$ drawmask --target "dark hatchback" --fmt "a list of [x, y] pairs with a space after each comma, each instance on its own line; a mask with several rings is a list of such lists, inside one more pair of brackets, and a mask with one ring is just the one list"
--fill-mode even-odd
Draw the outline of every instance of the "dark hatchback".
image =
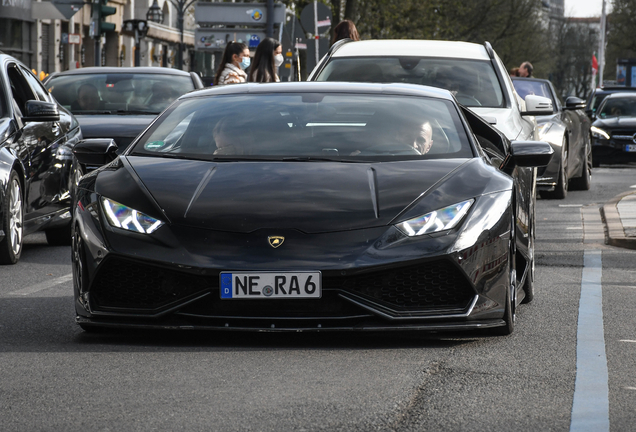
[[69, 244], [71, 217], [69, 210], [73, 146], [82, 138], [78, 122], [72, 114], [60, 106], [28, 68], [14, 58], [0, 52], [0, 264], [12, 264], [18, 261], [22, 253], [23, 237], [32, 232], [45, 231], [48, 243], [54, 245]]
[[593, 116], [605, 98], [611, 94], [617, 93], [628, 92], [636, 92], [636, 87], [614, 86], [606, 86], [594, 89], [593, 89], [587, 99], [586, 104], [585, 111], [589, 118]]
[[106, 137], [113, 138], [118, 148], [118, 152], [122, 152], [140, 132], [144, 130], [156, 116], [178, 97], [192, 90], [204, 87], [198, 74], [168, 68], [150, 67], [89, 67], [51, 74], [44, 82], [45, 86], [58, 101], [75, 115], [80, 123], [84, 138], [95, 138]]
[[636, 162], [636, 92], [630, 93], [621, 92], [607, 96], [594, 115], [591, 130], [593, 141], [592, 151], [594, 165], [598, 166], [602, 163], [617, 163]]

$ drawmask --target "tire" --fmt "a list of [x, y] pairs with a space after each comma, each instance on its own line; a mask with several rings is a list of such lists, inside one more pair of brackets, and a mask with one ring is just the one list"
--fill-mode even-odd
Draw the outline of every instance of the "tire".
[[503, 318], [505, 322], [505, 326], [500, 327], [496, 328], [496, 334], [502, 336], [506, 336], [512, 334], [514, 331], [515, 319], [516, 315], [515, 310], [516, 297], [513, 301], [513, 296], [512, 292], [516, 292], [516, 288], [513, 283], [513, 285], [507, 294], [506, 306]]
[[573, 190], [589, 190], [591, 186], [591, 175], [593, 164], [591, 149], [588, 142], [586, 144], [584, 150], [583, 158], [584, 160], [581, 171], [582, 171], [581, 176], [574, 178], [570, 180], [570, 188]]
[[567, 142], [564, 137], [563, 144], [564, 149], [562, 153], [561, 163], [559, 169], [559, 177], [556, 185], [554, 191], [540, 191], [540, 197], [547, 199], [562, 199], [566, 198], [567, 194], [568, 181], [567, 180], [567, 161], [568, 155]]
[[535, 270], [534, 247], [534, 222], [531, 226], [531, 231], [529, 237], [529, 245], [530, 261], [528, 264], [528, 268], [525, 281], [524, 282], [523, 289], [525, 293], [524, 299], [522, 301], [523, 305], [532, 302], [534, 298], [534, 278]]
[[1, 227], [6, 236], [0, 242], [0, 264], [13, 264], [17, 263], [21, 255], [23, 244], [23, 219], [24, 213], [22, 188], [17, 171], [11, 171], [9, 178], [7, 192], [4, 202], [0, 203], [2, 207], [2, 216]]
[[72, 241], [71, 226], [71, 222], [66, 226], [59, 228], [45, 230], [47, 242], [50, 246], [64, 246], [71, 245]]
[[510, 262], [509, 285], [506, 295], [506, 304], [503, 318], [505, 323], [504, 326], [493, 329], [495, 335], [504, 336], [512, 334], [514, 330], [516, 314], [516, 305], [517, 301], [516, 294], [517, 281], [516, 276], [516, 247], [515, 224], [515, 219], [513, 215], [511, 232], [510, 251]]

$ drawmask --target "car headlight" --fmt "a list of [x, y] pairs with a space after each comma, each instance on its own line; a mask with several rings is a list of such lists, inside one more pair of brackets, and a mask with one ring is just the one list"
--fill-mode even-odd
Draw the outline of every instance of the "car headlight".
[[538, 127], [538, 135], [540, 139], [546, 134], [548, 133], [548, 132], [551, 128], [553, 124], [554, 123], [548, 122], [547, 122]]
[[106, 217], [110, 225], [119, 228], [139, 233], [148, 234], [153, 233], [165, 223], [136, 210], [119, 203], [106, 198], [102, 196], [101, 201]]
[[410, 237], [423, 235], [451, 229], [457, 225], [468, 211], [475, 200], [471, 199], [426, 214], [397, 224], [396, 227], [406, 235]]
[[604, 130], [594, 126], [592, 126], [590, 130], [593, 137], [599, 139], [604, 139], [609, 140], [610, 138], [609, 134], [605, 131]]

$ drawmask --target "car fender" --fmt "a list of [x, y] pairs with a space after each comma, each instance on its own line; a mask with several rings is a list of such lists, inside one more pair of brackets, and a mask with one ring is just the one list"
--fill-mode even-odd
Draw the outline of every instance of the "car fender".
[[554, 151], [553, 157], [542, 176], [542, 178], [553, 177], [556, 183], [557, 176], [562, 160], [562, 153], [563, 151], [562, 146], [564, 139], [567, 139], [567, 126], [559, 119], [555, 118], [549, 121], [553, 124], [548, 131], [540, 137], [541, 139], [549, 143]]

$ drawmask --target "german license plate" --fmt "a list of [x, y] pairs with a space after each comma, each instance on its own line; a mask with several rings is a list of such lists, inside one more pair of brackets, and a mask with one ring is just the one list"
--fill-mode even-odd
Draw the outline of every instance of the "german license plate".
[[220, 272], [220, 293], [221, 299], [268, 299], [275, 298], [294, 299], [321, 298], [321, 272]]
[[636, 144], [627, 144], [625, 150], [627, 152], [636, 152]]

